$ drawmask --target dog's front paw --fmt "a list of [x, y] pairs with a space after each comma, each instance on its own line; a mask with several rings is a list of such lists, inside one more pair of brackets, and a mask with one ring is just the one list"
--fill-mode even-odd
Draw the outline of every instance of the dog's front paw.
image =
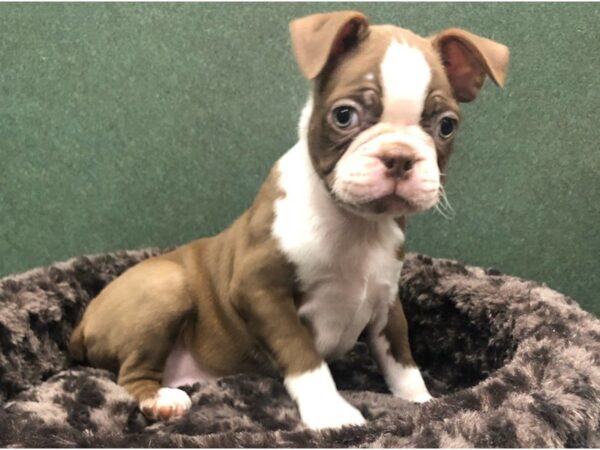
[[316, 398], [299, 404], [299, 409], [302, 420], [306, 426], [314, 430], [330, 428], [340, 428], [344, 426], [349, 426], [362, 425], [366, 422], [359, 410], [350, 404], [338, 394], [328, 399], [320, 399]]
[[424, 403], [429, 401], [433, 399], [434, 398], [425, 388], [425, 391], [423, 392], [418, 393], [414, 393], [405, 397], [401, 397], [406, 400], [417, 403]]
[[411, 402], [423, 403], [433, 399], [428, 390], [425, 384], [419, 369], [415, 367], [408, 368], [404, 368], [396, 373], [394, 378], [390, 383], [390, 388], [395, 396]]
[[179, 389], [162, 387], [157, 392], [154, 397], [149, 398], [140, 402], [140, 408], [144, 415], [152, 419], [159, 419], [166, 420], [175, 417], [183, 416], [191, 406], [191, 399], [185, 392]]

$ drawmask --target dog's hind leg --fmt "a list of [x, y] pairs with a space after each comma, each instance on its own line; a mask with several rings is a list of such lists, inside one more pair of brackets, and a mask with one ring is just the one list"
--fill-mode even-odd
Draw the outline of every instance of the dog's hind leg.
[[165, 419], [183, 414], [192, 405], [189, 398], [183, 390], [162, 387], [165, 365], [169, 354], [191, 318], [195, 315], [195, 309], [185, 282], [184, 269], [177, 263], [163, 259], [154, 259], [143, 262], [126, 272], [112, 283], [93, 300], [85, 314], [81, 326], [87, 360], [94, 366], [118, 369], [118, 381], [139, 403], [141, 411], [150, 418]]
[[154, 419], [166, 419], [184, 414], [191, 407], [191, 400], [185, 392], [179, 389], [167, 387], [163, 387], [161, 382], [166, 356], [162, 351], [150, 357], [142, 351], [130, 354], [121, 367], [119, 372], [118, 383], [123, 386], [138, 400], [141, 411], [148, 417]]

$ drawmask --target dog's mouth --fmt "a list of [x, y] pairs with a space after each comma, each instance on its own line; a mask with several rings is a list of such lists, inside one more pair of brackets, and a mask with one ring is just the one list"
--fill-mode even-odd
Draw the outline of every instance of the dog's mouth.
[[440, 194], [439, 189], [424, 194], [427, 194], [416, 198], [400, 195], [395, 192], [390, 193], [380, 197], [357, 202], [351, 202], [341, 199], [335, 192], [330, 189], [330, 193], [337, 204], [344, 209], [356, 215], [367, 217], [378, 217], [384, 215], [389, 215], [397, 217], [413, 214], [427, 210], [435, 206], [440, 198]]

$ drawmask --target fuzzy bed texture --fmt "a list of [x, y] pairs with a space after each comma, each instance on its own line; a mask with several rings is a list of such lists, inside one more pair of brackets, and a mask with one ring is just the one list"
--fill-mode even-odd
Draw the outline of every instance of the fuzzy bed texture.
[[332, 364], [332, 372], [342, 394], [362, 411], [369, 423], [365, 426], [333, 431], [312, 432], [302, 426], [297, 412], [280, 379], [246, 375], [223, 378], [213, 383], [184, 387], [193, 400], [192, 412], [180, 419], [166, 423], [146, 421], [126, 392], [115, 383], [114, 373], [71, 364], [65, 352], [70, 332], [89, 301], [111, 280], [140, 260], [161, 252], [157, 248], [76, 258], [44, 268], [0, 280], [0, 446], [56, 447], [87, 446], [131, 447], [316, 447], [439, 447], [589, 447], [600, 446], [600, 321], [580, 308], [574, 301], [539, 284], [456, 262], [409, 254], [402, 273], [401, 294], [410, 326], [413, 351], [435, 400], [421, 406], [391, 397], [365, 345], [361, 341], [349, 355]]

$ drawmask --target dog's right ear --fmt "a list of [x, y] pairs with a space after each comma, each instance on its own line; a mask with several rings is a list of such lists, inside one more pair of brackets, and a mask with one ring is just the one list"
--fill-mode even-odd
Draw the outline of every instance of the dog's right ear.
[[339, 56], [365, 37], [368, 30], [368, 20], [364, 14], [354, 11], [341, 11], [337, 12], [312, 15], [293, 20], [289, 25], [293, 49], [299, 66], [306, 79], [314, 79], [319, 75], [330, 60]]

